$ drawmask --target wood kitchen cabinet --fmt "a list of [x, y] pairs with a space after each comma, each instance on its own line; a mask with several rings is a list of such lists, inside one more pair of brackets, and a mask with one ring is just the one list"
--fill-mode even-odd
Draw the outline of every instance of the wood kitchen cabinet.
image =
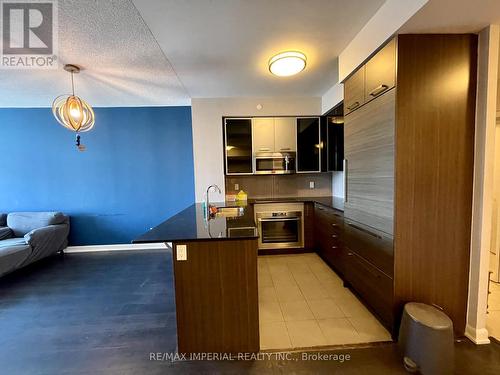
[[372, 100], [395, 86], [396, 70], [396, 39], [393, 39], [379, 51], [366, 63], [365, 70], [365, 93], [364, 95], [366, 103]]
[[275, 146], [275, 127], [274, 118], [252, 118], [252, 126], [253, 148], [254, 152], [274, 152]]
[[[451, 318], [457, 336], [465, 333], [469, 273], [472, 201], [477, 60], [477, 35], [467, 34], [423, 35], [400, 35], [385, 46], [345, 82], [344, 142], [346, 165], [346, 198], [344, 215], [343, 236], [346, 252], [344, 259], [345, 279], [379, 317], [395, 334], [405, 302], [414, 301], [439, 306]], [[362, 96], [359, 92], [360, 77], [364, 77], [364, 104], [348, 109]]]
[[321, 172], [321, 156], [320, 149], [321, 151], [320, 117], [299, 117], [296, 124], [297, 128], [297, 172], [306, 172], [310, 173], [317, 172]]
[[344, 82], [344, 114], [347, 114], [353, 111], [363, 105], [365, 101], [365, 68], [366, 67], [362, 66], [350, 77]]
[[304, 248], [309, 251], [314, 251], [316, 243], [315, 240], [315, 208], [313, 202], [305, 202], [304, 205]]
[[345, 117], [344, 141], [345, 165], [345, 177], [347, 181], [345, 195], [345, 214], [350, 218], [392, 235], [394, 223], [394, 158], [395, 114], [395, 91], [391, 90], [376, 100], [369, 103]]
[[278, 117], [274, 119], [274, 144], [275, 142], [274, 151], [277, 152], [296, 152], [297, 133], [296, 122], [296, 117]]
[[268, 118], [253, 118], [252, 122], [253, 142], [253, 146], [254, 152], [296, 152], [296, 135], [297, 137], [296, 121], [296, 117], [270, 117]]
[[344, 248], [343, 223], [342, 214], [338, 211], [319, 204], [315, 204], [314, 209], [314, 235], [316, 248], [318, 253], [326, 263], [338, 273], [342, 276], [345, 272], [344, 261]]

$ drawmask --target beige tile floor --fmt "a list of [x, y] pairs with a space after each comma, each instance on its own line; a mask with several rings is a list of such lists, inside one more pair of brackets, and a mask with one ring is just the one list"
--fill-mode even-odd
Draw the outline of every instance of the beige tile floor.
[[487, 328], [489, 335], [500, 341], [500, 284], [496, 283], [490, 282], [490, 290], [491, 294], [489, 296], [488, 305]]
[[341, 279], [314, 253], [291, 255], [259, 256], [258, 261], [260, 329], [260, 341], [261, 349], [285, 349], [321, 346], [353, 344], [391, 340], [390, 334], [351, 292], [343, 286]]

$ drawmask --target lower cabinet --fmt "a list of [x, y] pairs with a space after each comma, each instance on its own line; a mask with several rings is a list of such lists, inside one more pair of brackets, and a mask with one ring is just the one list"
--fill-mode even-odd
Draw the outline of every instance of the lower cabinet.
[[384, 325], [392, 332], [393, 330], [393, 308], [394, 304], [393, 295], [393, 279], [386, 275], [363, 258], [352, 251], [348, 249], [346, 255], [345, 263], [346, 271], [343, 276], [348, 283], [379, 318]]
[[310, 251], [314, 251], [315, 247], [315, 233], [314, 208], [314, 204], [310, 202], [305, 202], [304, 205], [304, 248]]
[[393, 266], [393, 245], [392, 238], [380, 232], [367, 227], [363, 225], [344, 218], [341, 212], [315, 203], [314, 214], [314, 235], [316, 251], [327, 264], [342, 277], [345, 283], [359, 296], [390, 332], [394, 333], [394, 299]]
[[315, 218], [314, 232], [315, 242], [315, 246], [318, 253], [327, 264], [341, 275], [344, 273], [344, 252], [343, 223], [343, 218], [342, 214], [335, 210], [316, 204], [314, 212]]

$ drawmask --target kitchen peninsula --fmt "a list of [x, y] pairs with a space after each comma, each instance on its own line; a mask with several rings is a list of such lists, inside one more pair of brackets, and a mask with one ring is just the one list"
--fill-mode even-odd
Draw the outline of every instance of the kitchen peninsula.
[[133, 241], [135, 243], [171, 242], [173, 255], [175, 295], [177, 318], [178, 351], [182, 353], [216, 352], [220, 353], [259, 352], [258, 286], [257, 281], [257, 234], [253, 218], [252, 206], [237, 207], [218, 203], [216, 207], [226, 207], [219, 210], [218, 215], [206, 221], [202, 204], [194, 204]]
[[342, 209], [342, 199], [328, 197], [289, 197], [252, 199], [242, 205], [231, 202], [214, 203], [219, 209], [218, 215], [206, 221], [202, 204], [194, 204], [134, 240], [133, 243], [172, 243], [177, 321], [178, 351], [182, 353], [213, 352], [235, 353], [259, 351], [259, 313], [257, 263], [258, 247], [258, 235], [254, 215], [254, 204], [297, 202], [333, 209]]

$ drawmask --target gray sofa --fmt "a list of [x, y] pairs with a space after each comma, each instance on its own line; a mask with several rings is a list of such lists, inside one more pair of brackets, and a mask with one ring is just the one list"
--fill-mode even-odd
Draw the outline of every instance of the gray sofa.
[[68, 244], [69, 226], [69, 217], [60, 212], [17, 212], [6, 214], [0, 214], [0, 276], [4, 275], [17, 269], [65, 249]]

